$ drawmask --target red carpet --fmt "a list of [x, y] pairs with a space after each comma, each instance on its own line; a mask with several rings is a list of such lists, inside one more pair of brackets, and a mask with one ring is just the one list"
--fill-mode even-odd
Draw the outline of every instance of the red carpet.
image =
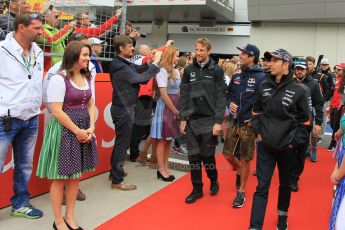
[[[98, 227], [97, 230], [112, 229], [121, 229], [132, 230], [136, 229], [163, 230], [189, 229], [214, 230], [226, 229], [237, 230], [248, 229], [249, 223], [252, 199], [257, 182], [255, 176], [250, 176], [246, 196], [246, 202], [244, 207], [240, 209], [233, 209], [231, 205], [236, 192], [235, 185], [235, 175], [226, 162], [220, 153], [217, 158], [217, 166], [219, 174], [220, 190], [218, 194], [214, 197], [209, 196], [209, 181], [204, 173], [204, 197], [191, 205], [184, 204], [184, 199], [191, 192], [190, 174], [186, 175], [172, 184], [157, 192], [149, 197]], [[292, 198], [289, 213], [289, 229], [295, 230], [323, 230], [328, 228], [328, 222], [330, 213], [332, 196], [332, 185], [329, 179], [334, 163], [331, 152], [327, 152], [324, 148], [320, 148], [318, 156], [319, 160], [317, 163], [312, 163], [307, 159], [305, 170], [300, 183], [300, 191], [297, 193], [292, 193]], [[276, 169], [272, 181], [264, 226], [264, 230], [276, 229], [277, 213], [278, 176]]]

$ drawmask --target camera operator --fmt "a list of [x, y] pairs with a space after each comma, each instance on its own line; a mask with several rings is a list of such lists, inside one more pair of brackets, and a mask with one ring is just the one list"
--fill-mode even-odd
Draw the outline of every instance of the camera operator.
[[[110, 31], [104, 35], [104, 39], [103, 39], [107, 45], [107, 46], [104, 53], [102, 57], [107, 58], [114, 58], [115, 54], [114, 44], [113, 43], [113, 39], [116, 35], [120, 35], [120, 27], [118, 26], [116, 27], [114, 26], [111, 31]], [[134, 49], [135, 48], [137, 40], [142, 37], [146, 37], [146, 35], [145, 34], [141, 34], [137, 31], [133, 29], [133, 25], [130, 21], [126, 20], [125, 31], [125, 35], [131, 38], [133, 45]], [[105, 73], [109, 73], [110, 61], [105, 61], [107, 62], [103, 62], [103, 72]]]

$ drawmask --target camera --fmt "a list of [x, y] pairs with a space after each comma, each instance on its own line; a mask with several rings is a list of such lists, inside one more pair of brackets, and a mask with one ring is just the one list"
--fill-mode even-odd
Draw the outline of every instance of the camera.
[[132, 29], [130, 33], [132, 33], [133, 32], [138, 34], [141, 38], [145, 38], [146, 36], [146, 34], [142, 34], [138, 32], [138, 31], [133, 29], [133, 31]]

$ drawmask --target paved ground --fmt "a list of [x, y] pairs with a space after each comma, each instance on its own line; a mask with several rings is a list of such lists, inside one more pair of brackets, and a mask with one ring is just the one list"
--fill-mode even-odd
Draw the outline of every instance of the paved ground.
[[[110, 183], [108, 180], [108, 172], [81, 182], [81, 189], [87, 194], [87, 200], [82, 202], [77, 202], [76, 211], [77, 219], [82, 227], [87, 230], [92, 229], [149, 196], [169, 184], [156, 178], [156, 171], [147, 167], [130, 162], [126, 162], [125, 168], [129, 175], [127, 179], [130, 182], [138, 185], [138, 189], [134, 191], [126, 192], [110, 189]], [[40, 230], [52, 229], [53, 215], [50, 205], [48, 193], [32, 199], [32, 204], [44, 210], [44, 217], [36, 220], [31, 220], [19, 218], [9, 216], [10, 208], [0, 209], [0, 230], [33, 230], [31, 229]], [[178, 178], [185, 175], [187, 160], [187, 156], [171, 154], [170, 161], [174, 169], [173, 174]], [[330, 137], [328, 134], [319, 146], [327, 147], [330, 141]], [[217, 146], [217, 153], [222, 152], [223, 144]]]

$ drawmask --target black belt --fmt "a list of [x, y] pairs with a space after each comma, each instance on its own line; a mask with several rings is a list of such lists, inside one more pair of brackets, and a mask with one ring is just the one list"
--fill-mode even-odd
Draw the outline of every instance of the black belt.
[[239, 124], [234, 122], [233, 121], [233, 125], [240, 127], [241, 127], [245, 126], [249, 124], [250, 120], [248, 120], [244, 121], [244, 122]]

